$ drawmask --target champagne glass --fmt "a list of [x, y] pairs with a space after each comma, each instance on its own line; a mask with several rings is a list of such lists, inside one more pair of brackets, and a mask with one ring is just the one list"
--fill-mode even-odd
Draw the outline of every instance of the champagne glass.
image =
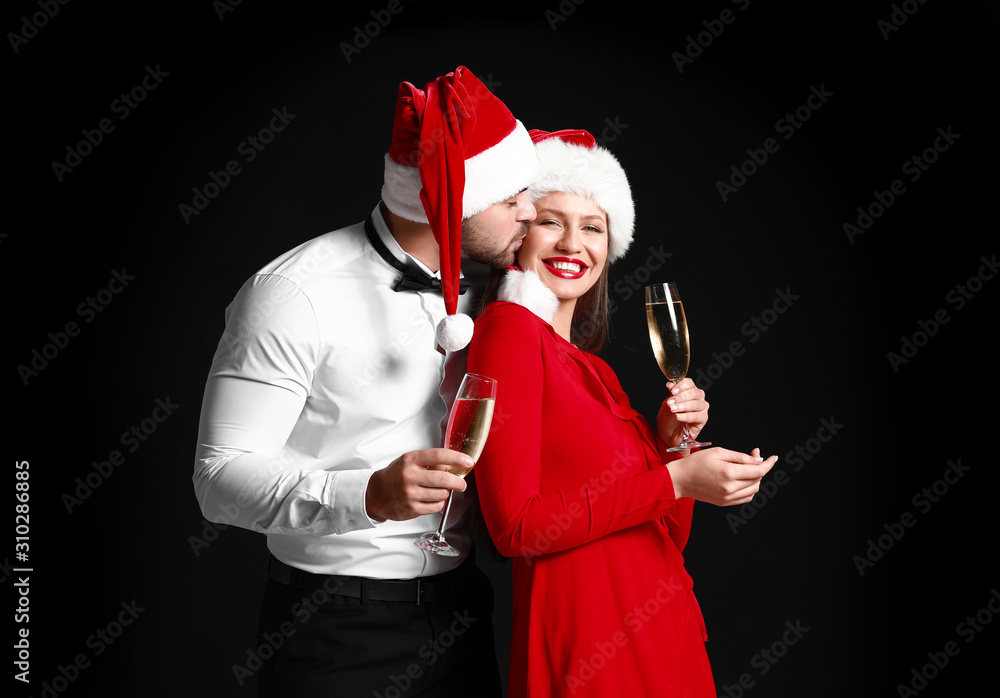
[[[663, 283], [645, 286], [646, 314], [651, 344], [656, 359], [663, 373], [669, 381], [676, 383], [685, 377], [689, 368], [690, 350], [688, 328], [682, 301], [675, 283]], [[700, 442], [693, 439], [690, 434], [688, 425], [682, 421], [683, 439], [679, 444], [666, 450], [671, 452], [685, 450], [692, 448], [709, 446], [711, 442]]]
[[[490, 430], [494, 409], [497, 390], [497, 380], [480, 375], [467, 373], [463, 378], [453, 405], [446, 431], [444, 447], [467, 454], [475, 464], [481, 454]], [[414, 543], [423, 550], [440, 555], [452, 557], [459, 555], [459, 551], [447, 543], [443, 533], [454, 494], [451, 490], [437, 530], [420, 536]], [[472, 469], [452, 467], [449, 471], [464, 478]]]

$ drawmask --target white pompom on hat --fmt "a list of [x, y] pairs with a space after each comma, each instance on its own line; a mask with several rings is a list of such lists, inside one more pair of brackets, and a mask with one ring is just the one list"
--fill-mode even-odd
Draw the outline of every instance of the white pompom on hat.
[[529, 130], [541, 168], [541, 174], [527, 190], [533, 202], [552, 192], [567, 192], [586, 197], [601, 207], [608, 216], [609, 228], [609, 264], [625, 255], [633, 239], [635, 217], [634, 204], [630, 186], [624, 170], [616, 158], [607, 150], [597, 144], [593, 136], [585, 130], [566, 130], [552, 132]]
[[458, 351], [471, 341], [473, 323], [469, 316], [456, 316], [460, 275], [462, 221], [525, 190], [538, 175], [539, 167], [534, 145], [526, 129], [485, 85], [462, 65], [455, 70], [430, 82], [421, 90], [407, 82], [401, 83], [397, 99], [391, 146], [386, 154], [382, 200], [391, 212], [405, 219], [429, 224], [439, 245], [442, 289], [447, 314], [438, 327], [438, 342], [446, 351]]

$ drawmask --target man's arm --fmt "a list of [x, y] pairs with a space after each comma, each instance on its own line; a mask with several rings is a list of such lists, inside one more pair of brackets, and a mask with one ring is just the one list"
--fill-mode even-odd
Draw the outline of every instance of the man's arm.
[[459, 465], [464, 456], [440, 448], [403, 454], [382, 470], [356, 469], [338, 470], [336, 462], [305, 467], [282, 457], [283, 447], [298, 420], [310, 388], [320, 350], [319, 332], [312, 305], [292, 281], [276, 275], [259, 275], [247, 283], [227, 310], [227, 325], [210, 372], [203, 401], [193, 483], [203, 514], [211, 520], [257, 531], [321, 535], [370, 528], [387, 519], [403, 520], [442, 510], [449, 490], [464, 491], [465, 481], [447, 472], [448, 465]]
[[262, 532], [317, 534], [342, 533], [376, 525], [365, 513], [365, 491], [372, 471], [362, 470], [329, 471], [298, 466], [282, 459], [282, 449], [301, 411], [305, 399], [282, 387], [249, 379], [226, 376], [213, 376], [208, 380], [202, 410], [194, 478], [194, 487], [203, 513], [208, 519]]

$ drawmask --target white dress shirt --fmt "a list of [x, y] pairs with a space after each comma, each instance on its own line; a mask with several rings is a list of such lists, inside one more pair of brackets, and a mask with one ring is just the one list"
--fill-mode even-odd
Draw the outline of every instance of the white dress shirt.
[[[464, 552], [459, 558], [448, 558], [426, 553], [412, 543], [418, 536], [438, 527], [439, 513], [403, 522], [374, 522], [365, 511], [365, 493], [370, 476], [407, 451], [441, 446], [442, 426], [464, 368], [465, 353], [449, 354], [446, 361], [462, 361], [463, 367], [447, 371], [451, 385], [444, 386], [446, 357], [437, 348], [434, 330], [446, 311], [441, 293], [392, 290], [400, 274], [378, 255], [366, 238], [363, 222], [312, 239], [268, 264], [245, 283], [227, 309], [225, 330], [210, 369], [203, 403], [193, 481], [203, 514], [211, 520], [265, 533], [270, 551], [285, 563], [310, 572], [401, 579], [436, 574], [455, 567], [469, 551], [467, 501], [456, 492], [449, 517], [448, 541]], [[377, 233], [396, 258], [428, 269], [400, 249], [376, 207], [371, 216]], [[459, 312], [469, 312], [475, 292], [460, 296]]]

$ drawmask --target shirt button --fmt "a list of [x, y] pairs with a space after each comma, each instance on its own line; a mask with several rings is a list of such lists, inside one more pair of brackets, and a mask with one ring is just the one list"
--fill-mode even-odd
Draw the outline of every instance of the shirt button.
[[351, 527], [356, 527], [357, 525], [356, 521], [352, 519], [348, 521], [348, 522]]

